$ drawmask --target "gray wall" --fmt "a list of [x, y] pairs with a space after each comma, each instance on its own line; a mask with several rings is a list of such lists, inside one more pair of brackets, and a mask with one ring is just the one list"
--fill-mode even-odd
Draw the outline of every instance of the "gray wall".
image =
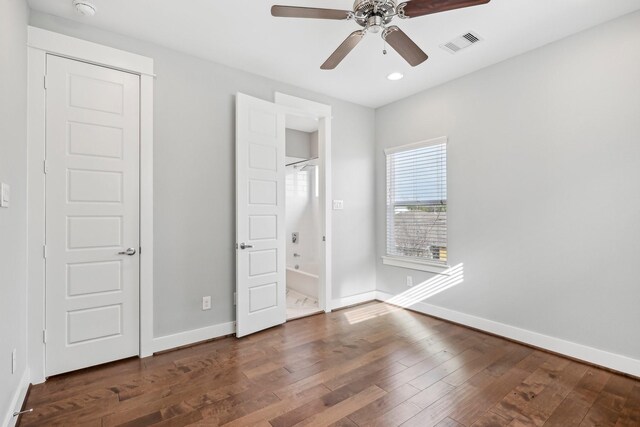
[[640, 13], [635, 13], [382, 108], [376, 111], [377, 199], [377, 289], [395, 294], [406, 290], [405, 275], [413, 275], [415, 282], [431, 277], [425, 273], [382, 265], [379, 258], [385, 252], [385, 167], [384, 148], [446, 135], [449, 139], [449, 233], [451, 265], [464, 263], [465, 282], [430, 299], [428, 303], [639, 359], [640, 355], [640, 142]]
[[308, 159], [311, 158], [312, 147], [311, 146], [311, 133], [290, 129], [286, 129], [286, 156]]
[[[27, 199], [26, 194], [27, 182], [26, 121], [27, 77], [26, 37], [28, 15], [28, 9], [24, 0], [2, 0], [0, 4], [0, 181], [11, 185], [11, 206], [7, 208], [0, 208], [0, 424], [4, 419], [5, 415], [11, 411], [10, 401], [26, 368], [26, 289]], [[17, 349], [17, 371], [11, 375], [11, 351]]]
[[[235, 284], [234, 139], [235, 108], [234, 97], [238, 91], [267, 100], [273, 100], [274, 90], [332, 105], [333, 111], [333, 197], [345, 200], [345, 209], [333, 215], [333, 298], [355, 295], [375, 289], [374, 203], [374, 190], [371, 183], [374, 178], [374, 110], [317, 94], [150, 44], [33, 11], [30, 21], [32, 25], [151, 57], [155, 60], [155, 142], [154, 162], [155, 220], [155, 283], [154, 294], [155, 316], [155, 335], [159, 336], [234, 320], [233, 293]], [[212, 311], [201, 311], [201, 298], [212, 294]], [[363, 236], [352, 240], [352, 235]]]

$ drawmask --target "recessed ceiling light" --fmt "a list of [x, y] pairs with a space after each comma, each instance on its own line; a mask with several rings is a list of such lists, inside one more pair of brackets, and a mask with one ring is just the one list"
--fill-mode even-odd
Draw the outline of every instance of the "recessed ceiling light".
[[388, 80], [395, 81], [400, 80], [404, 77], [402, 73], [396, 72], [389, 74], [387, 77]]

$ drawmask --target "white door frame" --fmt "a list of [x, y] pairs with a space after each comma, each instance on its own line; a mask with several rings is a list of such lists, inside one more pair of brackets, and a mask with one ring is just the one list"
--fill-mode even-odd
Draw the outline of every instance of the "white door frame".
[[331, 132], [332, 110], [330, 105], [323, 104], [278, 92], [275, 92], [275, 104], [285, 107], [285, 114], [302, 115], [318, 119], [318, 152], [320, 159], [320, 178], [322, 189], [323, 199], [320, 203], [323, 207], [322, 212], [323, 236], [325, 236], [324, 248], [322, 259], [322, 268], [320, 272], [319, 306], [328, 314], [332, 309], [332, 260], [331, 256], [332, 234], [332, 225], [331, 220], [332, 216], [331, 181]]
[[45, 273], [43, 253], [45, 238], [45, 184], [44, 169], [45, 143], [46, 55], [50, 54], [140, 75], [140, 219], [140, 248], [140, 336], [139, 357], [152, 356], [153, 324], [153, 79], [153, 59], [30, 26], [28, 30], [28, 252], [28, 335], [30, 383], [40, 383], [45, 381], [45, 347], [44, 340], [45, 318]]

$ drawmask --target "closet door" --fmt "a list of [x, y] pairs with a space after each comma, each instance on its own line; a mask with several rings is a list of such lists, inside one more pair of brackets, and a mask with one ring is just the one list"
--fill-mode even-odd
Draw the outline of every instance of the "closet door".
[[137, 355], [139, 351], [139, 110], [139, 76], [48, 54], [47, 60], [46, 121], [46, 375], [53, 375]]

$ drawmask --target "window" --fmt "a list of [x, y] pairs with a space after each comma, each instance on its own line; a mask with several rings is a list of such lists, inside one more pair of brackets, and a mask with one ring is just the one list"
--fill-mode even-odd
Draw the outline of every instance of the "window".
[[406, 261], [420, 262], [446, 266], [448, 257], [447, 246], [447, 188], [446, 181], [447, 141], [445, 137], [437, 139], [387, 150], [387, 256]]

